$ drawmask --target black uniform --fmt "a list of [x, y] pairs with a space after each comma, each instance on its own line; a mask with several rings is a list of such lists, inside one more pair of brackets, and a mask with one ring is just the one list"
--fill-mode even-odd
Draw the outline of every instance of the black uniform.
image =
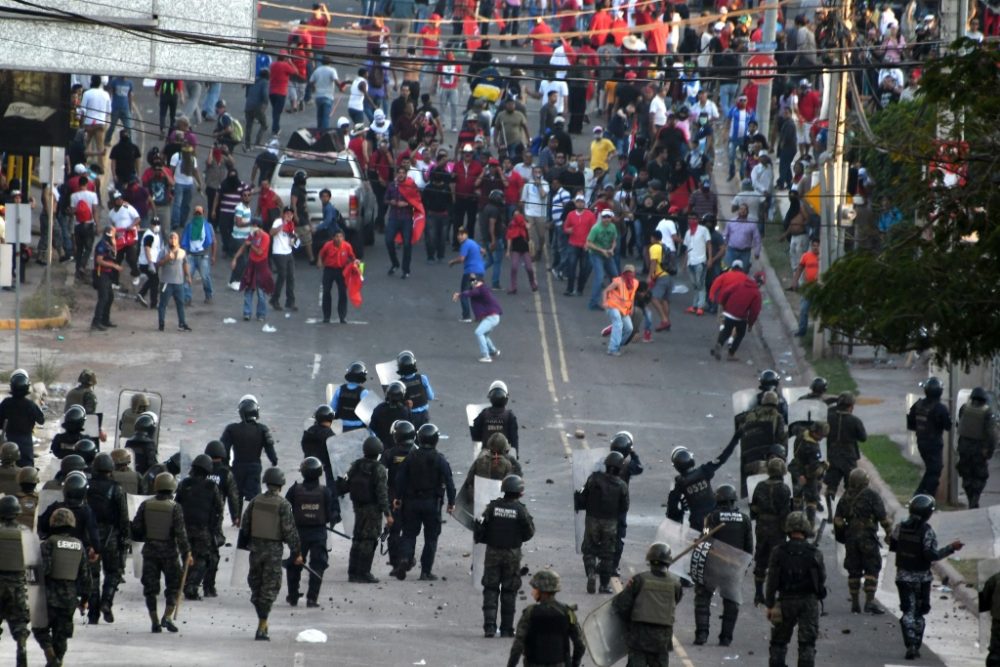
[[135, 433], [133, 437], [126, 441], [125, 447], [133, 451], [134, 467], [135, 471], [141, 475], [145, 475], [149, 469], [158, 464], [158, 449], [156, 441], [148, 436], [144, 433]]
[[406, 457], [397, 471], [395, 482], [395, 490], [402, 503], [403, 533], [400, 549], [400, 567], [405, 560], [407, 570], [413, 567], [417, 537], [423, 528], [424, 542], [421, 558], [421, 574], [430, 574], [433, 566], [438, 538], [441, 530], [440, 501], [443, 492], [447, 494], [447, 503], [450, 508], [455, 505], [456, 491], [449, 463], [440, 452], [429, 448], [421, 448]]
[[374, 408], [369, 427], [373, 434], [381, 440], [385, 450], [390, 450], [394, 443], [391, 433], [392, 424], [399, 420], [412, 421], [410, 409], [404, 404], [393, 405], [387, 402], [382, 402]]
[[[396, 481], [400, 466], [416, 448], [411, 442], [400, 445], [395, 445], [384, 450], [380, 460], [387, 472], [387, 486], [389, 503], [392, 507], [395, 500], [399, 500]], [[392, 509], [394, 524], [390, 527], [387, 542], [387, 546], [390, 565], [395, 567], [399, 559], [403, 527], [402, 510]]]
[[768, 566], [765, 603], [769, 609], [780, 608], [780, 618], [772, 620], [769, 667], [784, 667], [787, 648], [796, 625], [798, 625], [798, 667], [812, 667], [815, 663], [815, 646], [819, 631], [819, 601], [826, 598], [826, 578], [823, 556], [816, 546], [801, 538], [793, 538], [772, 550]]
[[51, 444], [50, 449], [51, 453], [60, 460], [69, 455], [76, 453], [75, 448], [76, 443], [83, 439], [90, 439], [99, 447], [99, 438], [85, 434], [81, 431], [65, 431], [55, 435]]
[[274, 447], [274, 441], [268, 426], [255, 422], [240, 422], [228, 424], [220, 438], [228, 453], [232, 458], [232, 469], [241, 497], [249, 501], [262, 492], [260, 480], [262, 472], [261, 455], [265, 453], [272, 466], [277, 466], [278, 462]]
[[[286, 499], [291, 504], [294, 519], [301, 543], [301, 553], [304, 562], [308, 560], [308, 566], [317, 573], [320, 577], [310, 574], [306, 599], [313, 603], [317, 602], [322, 581], [321, 577], [329, 565], [329, 558], [327, 550], [327, 526], [334, 527], [341, 519], [339, 502], [331, 488], [320, 484], [318, 480], [307, 480], [293, 484], [286, 493]], [[290, 603], [295, 604], [300, 596], [299, 587], [303, 565], [294, 565], [294, 555], [284, 563], [287, 571], [288, 599]]]
[[[119, 484], [108, 475], [99, 473], [89, 484], [87, 491], [87, 503], [96, 521], [100, 542], [100, 561], [89, 564], [91, 585], [88, 614], [91, 623], [97, 623], [100, 612], [111, 609], [116, 591], [123, 577], [126, 553], [130, 543], [129, 518], [126, 499], [126, 495]], [[102, 567], [104, 575], [103, 588], [100, 579]]]
[[39, 407], [26, 396], [10, 396], [0, 401], [0, 430], [8, 441], [16, 443], [20, 451], [20, 457], [17, 463], [19, 467], [34, 466], [34, 452], [32, 440], [33, 429], [36, 424], [40, 426], [44, 424], [44, 415]]
[[[231, 521], [235, 526], [238, 522], [242, 514], [242, 501], [232, 472], [226, 463], [221, 461], [213, 461], [213, 471], [207, 478], [216, 484], [227, 506]], [[220, 531], [215, 535], [214, 544], [216, 545], [213, 557], [208, 563], [202, 582], [206, 597], [216, 597], [216, 579], [219, 561], [219, 549], [225, 542], [225, 537], [221, 530], [221, 515], [220, 517]]]
[[961, 478], [970, 509], [979, 507], [979, 499], [987, 483], [989, 472], [988, 462], [992, 458], [996, 444], [994, 425], [994, 417], [989, 406], [983, 403], [973, 402], [962, 406], [959, 413], [958, 432], [958, 458], [957, 471]]
[[[219, 549], [222, 532], [223, 501], [219, 487], [215, 482], [207, 477], [191, 475], [182, 481], [178, 487], [175, 497], [176, 502], [181, 506], [193, 562], [186, 579], [184, 592], [187, 597], [196, 599], [199, 587], [205, 582], [206, 573], [210, 570], [217, 571], [220, 557]], [[210, 586], [206, 585], [207, 590], [214, 590], [214, 577]]]
[[914, 494], [926, 494], [932, 497], [935, 496], [943, 467], [943, 432], [951, 429], [952, 421], [948, 410], [939, 399], [926, 397], [918, 400], [911, 408], [907, 416], [907, 429], [916, 432], [918, 450], [925, 465], [925, 472]]
[[703, 531], [705, 518], [715, 507], [715, 495], [711, 483], [715, 473], [730, 457], [739, 441], [739, 434], [737, 433], [718, 457], [675, 478], [675, 484], [668, 496], [666, 517], [674, 521], [683, 522], [685, 510], [689, 512], [689, 526], [699, 532]]
[[301, 446], [304, 458], [313, 457], [319, 459], [323, 467], [326, 485], [332, 489], [336, 485], [326, 440], [336, 434], [327, 426], [317, 423], [304, 430], [301, 440]]
[[523, 504], [515, 498], [500, 498], [490, 502], [483, 514], [482, 521], [476, 524], [474, 535], [475, 542], [486, 544], [485, 560], [482, 580], [483, 596], [484, 632], [489, 636], [495, 633], [498, 603], [500, 607], [500, 630], [502, 636], [514, 636], [514, 616], [517, 594], [521, 584], [521, 545], [533, 537], [535, 530], [532, 517]]
[[591, 474], [582, 491], [575, 493], [576, 508], [585, 510], [585, 530], [581, 549], [586, 574], [588, 578], [588, 591], [592, 593], [595, 575], [599, 575], [601, 587], [607, 587], [614, 570], [614, 557], [618, 539], [618, 524], [619, 516], [628, 511], [630, 500], [628, 487], [622, 479], [613, 473], [597, 471]]
[[755, 522], [756, 550], [754, 556], [754, 571], [755, 582], [761, 589], [765, 581], [770, 554], [774, 548], [785, 541], [784, 525], [786, 517], [791, 511], [792, 491], [782, 479], [768, 479], [758, 484], [754, 491], [750, 506], [750, 516]]
[[[753, 553], [753, 534], [750, 517], [735, 508], [721, 508], [713, 511], [705, 519], [705, 529], [710, 530], [721, 524], [722, 528], [715, 534], [715, 539], [748, 553]], [[694, 610], [696, 625], [696, 642], [704, 643], [709, 633], [711, 611], [710, 607], [714, 589], [697, 582], [695, 588]], [[739, 611], [739, 605], [736, 601], [723, 598], [723, 608], [722, 621], [719, 638], [720, 644], [727, 645], [731, 642]]]
[[[638, 455], [634, 450], [630, 450], [625, 459], [625, 465], [619, 470], [618, 475], [627, 485], [629, 485], [631, 477], [641, 475], [644, 469]], [[625, 539], [627, 532], [627, 511], [620, 514], [618, 520], [618, 537], [616, 550], [614, 558], [613, 567], [615, 574], [618, 575], [620, 565], [620, 561], [624, 550]]]
[[400, 380], [405, 386], [405, 399], [410, 402], [411, 415], [409, 420], [416, 429], [429, 422], [429, 412], [428, 405], [433, 396], [429, 391], [429, 382], [424, 374], [414, 373], [408, 375], [400, 376]]
[[518, 424], [517, 419], [513, 412], [505, 407], [495, 407], [491, 406], [483, 409], [475, 418], [470, 428], [470, 435], [473, 441], [485, 444], [494, 433], [502, 433], [507, 439], [512, 448], [517, 452], [519, 447]]

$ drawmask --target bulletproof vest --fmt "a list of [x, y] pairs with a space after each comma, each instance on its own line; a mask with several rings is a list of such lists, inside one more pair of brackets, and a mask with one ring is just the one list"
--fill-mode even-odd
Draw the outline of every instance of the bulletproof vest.
[[281, 531], [279, 509], [281, 505], [281, 498], [276, 495], [257, 495], [253, 502], [253, 508], [251, 516], [251, 538], [279, 541], [281, 540]]
[[87, 503], [91, 508], [96, 522], [101, 525], [116, 525], [119, 519], [118, 515], [119, 507], [115, 501], [117, 496], [115, 492], [117, 485], [112, 479], [95, 478], [90, 481], [87, 491]]
[[599, 519], [616, 519], [620, 513], [621, 495], [620, 488], [623, 482], [615, 476], [604, 473], [598, 472], [593, 474], [587, 484], [586, 512], [588, 516]]
[[923, 542], [926, 532], [931, 528], [924, 522], [912, 523], [908, 520], [900, 524], [896, 541], [896, 566], [898, 570], [904, 570], [914, 572], [927, 572], [931, 566], [931, 561], [925, 558], [924, 553]]
[[964, 406], [958, 425], [958, 436], [975, 440], [982, 441], [987, 439], [987, 427], [990, 417], [990, 408], [985, 405], [975, 405], [970, 403]]
[[5, 466], [0, 468], [0, 493], [7, 495], [14, 495], [20, 488], [16, 479], [19, 468], [15, 466]]
[[77, 405], [84, 406], [85, 404], [85, 397], [89, 389], [82, 385], [78, 385], [67, 392], [65, 399], [65, 406]]
[[293, 486], [292, 501], [293, 518], [297, 526], [306, 527], [313, 527], [324, 526], [327, 522], [325, 489], [317, 483], [311, 489], [303, 484], [297, 483]]
[[328, 452], [326, 444], [327, 439], [332, 431], [324, 427], [317, 425], [313, 425], [304, 431], [301, 441], [301, 445], [304, 457], [314, 456], [322, 461], [328, 460]]
[[767, 452], [771, 446], [777, 442], [777, 434], [776, 421], [781, 418], [777, 411], [754, 408], [742, 425], [742, 431], [740, 443], [741, 449], [741, 462], [745, 464], [756, 461], [765, 460]]
[[420, 449], [410, 455], [408, 475], [409, 492], [411, 496], [422, 498], [435, 496], [440, 493], [441, 479], [440, 467], [438, 463], [438, 453], [432, 449]]
[[715, 499], [710, 478], [702, 467], [697, 467], [692, 470], [676, 478], [676, 483], [680, 486], [691, 514], [707, 514], [715, 507]]
[[154, 498], [145, 502], [144, 514], [146, 533], [146, 541], [170, 541], [173, 524], [173, 513], [174, 501], [170, 499], [160, 499]]
[[422, 375], [418, 373], [413, 375], [407, 379], [402, 380], [405, 387], [405, 399], [412, 401], [411, 410], [424, 407], [428, 404], [428, 400], [425, 387], [424, 387]]
[[744, 544], [745, 526], [748, 518], [736, 509], [718, 509], [712, 513], [709, 523], [711, 527], [723, 525], [715, 535], [717, 539], [738, 549], [742, 549]]
[[346, 384], [340, 386], [339, 391], [337, 408], [335, 415], [335, 419], [360, 421], [359, 420], [354, 410], [361, 400], [362, 387], [358, 386], [351, 388]]
[[784, 484], [783, 480], [776, 480], [768, 479], [761, 483], [755, 490], [752, 504], [756, 506], [755, 510], [759, 516], [779, 516], [787, 514], [789, 510], [786, 496], [779, 494]]
[[136, 472], [131, 470], [116, 470], [112, 472], [112, 479], [119, 484], [125, 493], [134, 495], [138, 494], [139, 488], [139, 479]]
[[25, 569], [25, 563], [22, 542], [22, 531], [21, 527], [0, 526], [0, 572], [16, 572], [23, 573]]
[[919, 400], [915, 406], [914, 411], [915, 431], [917, 438], [931, 438], [937, 435], [935, 430], [931, 422], [931, 414], [936, 403], [925, 398]]
[[208, 475], [207, 479], [213, 482], [218, 487], [221, 494], [225, 495], [225, 490], [228, 486], [229, 480], [232, 474], [230, 469], [223, 462], [213, 462], [213, 472]]
[[146, 472], [153, 464], [152, 449], [155, 444], [154, 441], [144, 434], [137, 433], [130, 439], [126, 442], [125, 447], [130, 449], [133, 454], [135, 470], [141, 474]]
[[513, 466], [508, 458], [503, 455], [495, 455], [488, 451], [483, 453], [475, 460], [473, 468], [473, 474], [479, 476], [491, 479], [502, 479], [512, 472]]
[[527, 663], [545, 665], [564, 664], [569, 656], [569, 635], [570, 620], [566, 611], [554, 603], [542, 604], [533, 606], [529, 626], [525, 640], [525, 657]]
[[790, 540], [777, 548], [783, 549], [782, 557], [779, 562], [779, 591], [785, 596], [819, 594], [818, 583], [814, 578], [815, 547], [804, 540]]
[[853, 537], [865, 534], [869, 529], [873, 528], [877, 519], [872, 510], [873, 506], [868, 500], [868, 495], [876, 493], [869, 488], [863, 489], [852, 495], [848, 493], [843, 496], [840, 502], [845, 504], [845, 512], [844, 517], [847, 521], [846, 532]]
[[349, 492], [351, 501], [357, 505], [369, 505], [375, 503], [376, 499], [374, 490], [375, 480], [375, 473], [377, 462], [369, 460], [364, 460], [355, 465], [349, 477]]
[[38, 493], [29, 493], [19, 492], [15, 494], [20, 502], [21, 511], [17, 518], [17, 522], [31, 530], [35, 530], [35, 516], [37, 511], [39, 498]]
[[520, 528], [520, 512], [517, 501], [512, 501], [500, 499], [492, 503], [492, 515], [486, 526], [485, 542], [488, 546], [500, 549], [513, 549], [520, 548], [522, 543]]
[[488, 442], [490, 436], [496, 433], [505, 433], [509, 417], [509, 411], [504, 408], [497, 409], [492, 407], [486, 409], [482, 423], [483, 425], [483, 443]]
[[178, 491], [177, 497], [183, 511], [185, 526], [213, 528], [218, 518], [215, 514], [215, 499], [216, 487], [212, 480], [189, 477], [182, 482]]
[[663, 626], [673, 626], [676, 603], [676, 589], [679, 584], [671, 575], [659, 576], [649, 572], [636, 575], [635, 579], [641, 580], [641, 587], [639, 593], [636, 597], [631, 612], [631, 621]]
[[413, 450], [413, 446], [408, 444], [393, 446], [383, 456], [383, 463], [386, 467], [388, 488], [394, 492], [395, 490], [395, 482], [399, 466], [406, 460]]
[[67, 535], [52, 535], [47, 540], [51, 547], [51, 553], [50, 578], [59, 581], [76, 581], [83, 555], [83, 544], [80, 539]]
[[244, 422], [230, 425], [233, 446], [232, 447], [234, 464], [243, 463], [259, 463], [261, 454], [265, 443], [263, 432], [263, 426], [254, 422]]

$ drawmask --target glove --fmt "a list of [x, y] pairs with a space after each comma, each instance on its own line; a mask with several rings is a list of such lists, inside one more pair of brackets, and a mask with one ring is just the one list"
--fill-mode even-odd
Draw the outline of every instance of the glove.
[[770, 622], [775, 626], [782, 624], [782, 615], [780, 605], [774, 605], [776, 606], [767, 609], [767, 617]]

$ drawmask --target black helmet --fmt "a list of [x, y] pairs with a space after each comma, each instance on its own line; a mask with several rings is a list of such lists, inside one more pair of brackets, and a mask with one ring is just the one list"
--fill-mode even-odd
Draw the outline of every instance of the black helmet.
[[397, 357], [397, 373], [402, 376], [408, 375], [417, 372], [416, 360], [412, 351], [404, 350]]
[[438, 427], [430, 422], [422, 425], [417, 432], [417, 443], [422, 448], [435, 448], [439, 440], [440, 434]]
[[204, 453], [214, 459], [216, 458], [223, 459], [227, 458], [225, 447], [219, 440], [213, 440], [208, 443]]
[[259, 405], [256, 398], [249, 394], [242, 397], [238, 404], [238, 412], [240, 417], [243, 422], [255, 422], [259, 417]]
[[987, 394], [985, 390], [981, 387], [976, 387], [971, 390], [970, 396], [970, 400], [983, 402], [987, 401]]
[[150, 437], [155, 433], [157, 426], [157, 418], [155, 413], [151, 412], [144, 412], [137, 417], [134, 426], [134, 431]]
[[498, 189], [494, 189], [489, 192], [488, 198], [491, 203], [496, 204], [500, 204], [504, 203], [504, 194], [502, 190]]
[[110, 454], [102, 452], [95, 457], [93, 463], [93, 469], [95, 473], [110, 473], [114, 471], [114, 462]]
[[493, 407], [506, 407], [508, 400], [508, 391], [507, 386], [503, 381], [497, 380], [491, 384], [487, 395], [488, 399]]
[[701, 218], [701, 224], [706, 226], [710, 224], [714, 224], [716, 221], [716, 215], [709, 213], [704, 213]]
[[97, 455], [98, 451], [97, 445], [91, 440], [86, 438], [78, 441], [73, 449], [78, 455], [82, 457], [86, 464], [91, 464]]
[[214, 465], [211, 457], [206, 454], [201, 454], [194, 457], [191, 464], [191, 469], [192, 473], [196, 470], [204, 471], [205, 475], [210, 474], [214, 471]]
[[774, 458], [778, 458], [784, 461], [787, 459], [787, 451], [785, 446], [775, 443], [770, 446], [767, 452], [767, 460]]
[[943, 393], [943, 386], [939, 378], [932, 376], [922, 384], [926, 398], [930, 398], [939, 399]]
[[363, 443], [362, 449], [364, 457], [368, 459], [377, 459], [382, 454], [384, 447], [380, 439], [370, 435]]
[[265, 485], [281, 487], [285, 485], [285, 476], [282, 470], [277, 467], [269, 467], [264, 473], [262, 479]]
[[71, 454], [62, 459], [60, 466], [60, 472], [64, 477], [69, 475], [71, 472], [78, 471], [83, 472], [86, 468], [86, 463], [80, 455], [76, 454]]
[[401, 404], [405, 398], [405, 386], [402, 382], [394, 381], [387, 386], [385, 396], [386, 401], [390, 404]]
[[86, 419], [86, 413], [83, 407], [79, 405], [72, 405], [65, 411], [62, 424], [63, 428], [69, 431], [82, 431], [84, 427]]
[[417, 435], [416, 429], [411, 422], [404, 420], [396, 420], [391, 427], [391, 433], [393, 440], [396, 445], [400, 445], [406, 443], [413, 444]]
[[332, 408], [328, 404], [324, 404], [317, 407], [314, 413], [314, 419], [316, 423], [332, 422], [335, 418], [335, 414]]
[[675, 468], [679, 473], [683, 474], [691, 470], [695, 464], [695, 460], [689, 449], [682, 447], [678, 447], [672, 452], [671, 461]]
[[0, 448], [0, 463], [8, 463], [15, 464], [20, 458], [20, 447], [15, 442], [5, 442]]
[[723, 484], [715, 491], [715, 499], [717, 504], [726, 507], [731, 507], [737, 500], [737, 496], [734, 486], [727, 484]]
[[759, 379], [759, 388], [762, 390], [776, 389], [780, 383], [780, 377], [776, 371], [769, 369], [767, 369], [760, 374]]
[[928, 520], [936, 509], [935, 500], [931, 496], [924, 494], [918, 494], [912, 498], [909, 503], [908, 508], [910, 515], [918, 518], [924, 521]]
[[14, 520], [21, 512], [21, 508], [20, 503], [17, 497], [12, 495], [7, 495], [0, 499], [0, 518], [7, 520]]
[[323, 467], [321, 461], [316, 457], [311, 456], [304, 459], [300, 465], [300, 472], [305, 480], [311, 481], [312, 480], [318, 479], [323, 472]]
[[86, 476], [81, 472], [75, 472], [68, 475], [63, 482], [62, 489], [64, 501], [71, 507], [79, 506], [85, 499], [88, 486], [88, 482]]
[[16, 397], [22, 397], [27, 395], [30, 390], [30, 380], [27, 372], [22, 369], [17, 369], [12, 374], [9, 381], [11, 394]]
[[617, 452], [621, 453], [624, 457], [631, 453], [634, 443], [633, 438], [631, 433], [627, 431], [619, 431], [612, 439], [610, 445], [611, 450]]
[[179, 451], [167, 459], [165, 466], [166, 470], [172, 475], [178, 475], [181, 473], [180, 462], [181, 456]]
[[815, 394], [824, 394], [827, 390], [828, 384], [826, 379], [822, 377], [817, 377], [810, 383], [810, 391]]
[[505, 477], [502, 482], [501, 487], [501, 492], [505, 494], [510, 494], [523, 495], [525, 486], [523, 480], [520, 476], [511, 474]]
[[604, 458], [604, 465], [607, 472], [617, 472], [624, 466], [624, 457], [619, 451], [612, 451]]
[[657, 542], [650, 545], [647, 551], [646, 557], [646, 561], [653, 565], [669, 566], [671, 562], [672, 556], [671, 550], [669, 546], [662, 542]]
[[363, 383], [367, 380], [367, 369], [364, 363], [359, 361], [354, 361], [348, 368], [345, 375], [345, 378], [348, 382]]
[[293, 184], [305, 184], [307, 179], [307, 175], [305, 171], [300, 169], [295, 172], [293, 176]]

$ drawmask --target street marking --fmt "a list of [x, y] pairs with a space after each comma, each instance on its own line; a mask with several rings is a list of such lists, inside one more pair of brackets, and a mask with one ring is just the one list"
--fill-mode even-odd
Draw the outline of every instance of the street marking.
[[293, 667], [304, 667], [305, 663], [305, 657], [303, 652], [297, 652], [294, 654]]
[[[553, 373], [552, 362], [547, 339], [546, 327], [541, 305], [541, 298], [539, 293], [535, 291], [534, 296], [536, 311], [536, 319], [541, 341], [543, 361], [547, 387], [554, 406], [553, 414], [558, 424], [562, 424], [563, 420], [558, 408], [559, 400], [556, 390]], [[570, 456], [572, 449], [569, 444], [564, 428], [560, 428], [560, 439], [566, 454]]]
[[[560, 364], [561, 378], [564, 383], [569, 383], [568, 373], [560, 327], [559, 326], [557, 302], [555, 295], [551, 278], [551, 274], [546, 271], [546, 284], [550, 299], [552, 308], [552, 313], [556, 338], [556, 343]], [[540, 299], [537, 298], [537, 291], [536, 294], [536, 308], [540, 307]], [[547, 250], [545, 259], [548, 259]]]
[[320, 370], [321, 358], [322, 358], [320, 354], [316, 353], [313, 361], [311, 379], [316, 379], [318, 375]]

